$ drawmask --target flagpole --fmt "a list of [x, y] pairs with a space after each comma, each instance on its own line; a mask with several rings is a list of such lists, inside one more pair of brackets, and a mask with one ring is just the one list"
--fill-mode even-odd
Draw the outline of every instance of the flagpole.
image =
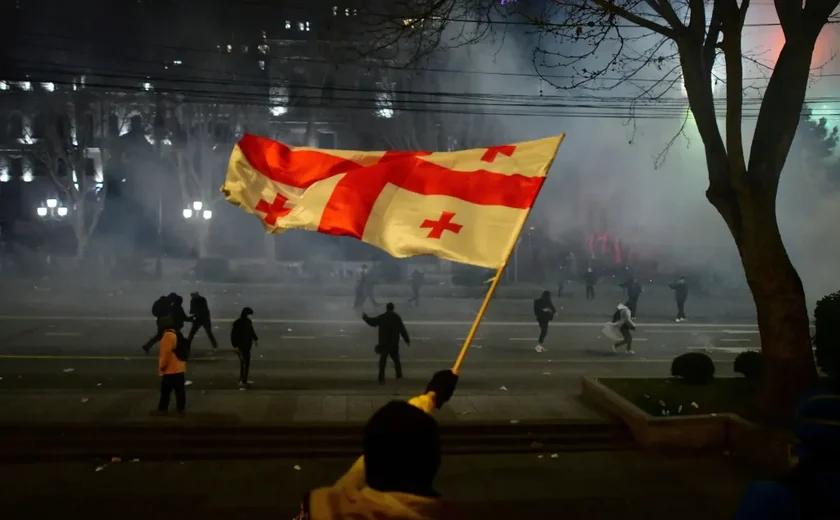
[[[533, 207], [533, 204], [527, 211], [524, 219], [513, 239], [505, 254], [504, 261], [497, 271], [494, 277], [486, 295], [479, 309], [476, 317], [457, 357], [452, 369], [453, 373], [458, 374], [474, 337], [501, 278], [503, 272], [507, 265], [514, 250]], [[559, 136], [558, 149], [565, 137], [565, 132]], [[555, 158], [553, 157], [546, 170], [546, 177], [550, 168]]]

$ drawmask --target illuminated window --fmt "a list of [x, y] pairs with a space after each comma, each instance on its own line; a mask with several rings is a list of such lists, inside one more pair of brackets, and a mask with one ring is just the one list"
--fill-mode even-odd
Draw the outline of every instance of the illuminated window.
[[306, 31], [310, 31], [310, 22], [306, 21], [308, 22], [305, 22], [305, 29]]
[[30, 81], [21, 81], [23, 82], [18, 82], [18, 87], [25, 91], [31, 91], [32, 89], [32, 85]]
[[349, 8], [345, 8], [345, 16], [350, 16], [350, 10]]
[[287, 113], [288, 97], [288, 92], [285, 86], [281, 85], [272, 85], [269, 90], [269, 101], [270, 105], [269, 110], [270, 114], [275, 117], [283, 115]]
[[380, 90], [376, 92], [375, 99], [377, 108], [376, 113], [377, 116], [383, 118], [390, 118], [394, 116], [393, 99], [393, 84], [379, 83], [376, 85]]
[[285, 23], [285, 29], [291, 29], [291, 22], [288, 20], [286, 20]]
[[4, 80], [0, 81], [0, 91], [8, 91], [10, 87], [9, 86], [8, 82]]
[[303, 31], [305, 30], [305, 26], [304, 22], [298, 22], [298, 29], [299, 31]]
[[150, 82], [144, 82], [143, 85], [142, 84], [144, 90], [148, 91], [152, 90], [153, 86]]
[[264, 60], [260, 60], [258, 61], [258, 65], [260, 69], [261, 70], [265, 70], [265, 67], [266, 63]]
[[337, 6], [333, 6], [332, 8], [332, 12], [334, 16], [337, 16], [338, 8]]
[[43, 82], [42, 81], [41, 86], [45, 91], [50, 92], [54, 92], [55, 90], [55, 84], [51, 82]]
[[177, 66], [179, 65], [182, 65], [182, 60], [175, 60], [174, 59], [173, 64]]
[[226, 47], [227, 52], [230, 53], [232, 52], [232, 45], [230, 44], [229, 43]]
[[267, 54], [269, 50], [269, 46], [267, 44], [263, 43], [263, 44], [258, 45], [258, 52], [263, 55]]

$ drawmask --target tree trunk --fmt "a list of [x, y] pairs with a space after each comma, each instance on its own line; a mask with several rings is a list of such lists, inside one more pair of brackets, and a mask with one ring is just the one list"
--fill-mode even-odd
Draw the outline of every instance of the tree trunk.
[[722, 214], [734, 236], [756, 307], [764, 368], [759, 397], [760, 410], [765, 418], [772, 420], [784, 420], [792, 417], [798, 397], [815, 384], [817, 376], [811, 345], [808, 314], [802, 282], [788, 256], [778, 228], [775, 206], [775, 191], [772, 195], [760, 194], [761, 190], [754, 187], [746, 195], [742, 193], [728, 203], [710, 193], [708, 198]]

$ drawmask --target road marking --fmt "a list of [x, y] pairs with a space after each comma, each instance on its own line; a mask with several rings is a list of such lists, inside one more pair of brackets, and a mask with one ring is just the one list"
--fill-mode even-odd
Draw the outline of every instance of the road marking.
[[722, 342], [750, 342], [753, 340], [749, 339], [745, 339], [727, 338], [723, 338], [719, 340]]
[[726, 347], [708, 346], [703, 347], [686, 347], [686, 350], [698, 350], [714, 352], [720, 352], [733, 353], [735, 354], [750, 351], [756, 351], [761, 350], [757, 347]]
[[[109, 360], [158, 360], [157, 356], [106, 356], [84, 355], [25, 355], [1, 354], [0, 359], [21, 360]], [[189, 363], [197, 362], [222, 360], [224, 358], [214, 357], [191, 358]]]
[[756, 330], [752, 330], [748, 331], [744, 330], [723, 330], [722, 332], [725, 334], [759, 334], [759, 332], [756, 328]]
[[[123, 316], [59, 316], [27, 315], [16, 316], [2, 315], [0, 321], [60, 321], [111, 322], [152, 322], [149, 317]], [[676, 324], [672, 322], [642, 323], [636, 322], [637, 327], [649, 329], [667, 329], [680, 330], [703, 329], [721, 329], [725, 327], [729, 330], [735, 328], [743, 330], [744, 334], [748, 333], [753, 334], [757, 333], [757, 328], [755, 324], [728, 324], [696, 323], [690, 325]], [[277, 324], [348, 325], [359, 324], [359, 320], [310, 320], [304, 319], [296, 320], [267, 318], [258, 320], [258, 324]], [[424, 326], [471, 326], [473, 321], [405, 321], [405, 325]], [[481, 326], [509, 327], [534, 327], [534, 321], [496, 321], [482, 320]], [[552, 322], [551, 327], [582, 328], [601, 328], [604, 324], [603, 320], [598, 322]], [[212, 320], [218, 323], [230, 323], [239, 318], [220, 318]]]
[[46, 335], [44, 336], [80, 336], [81, 334], [82, 333], [74, 332], [48, 332], [44, 334]]
[[280, 337], [283, 339], [296, 339], [307, 340], [311, 340], [318, 339], [314, 336], [300, 336], [284, 335]]

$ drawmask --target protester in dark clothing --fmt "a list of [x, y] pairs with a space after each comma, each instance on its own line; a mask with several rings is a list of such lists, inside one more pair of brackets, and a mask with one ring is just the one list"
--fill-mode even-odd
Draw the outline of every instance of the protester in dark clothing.
[[213, 350], [218, 348], [217, 342], [212, 331], [212, 326], [209, 307], [206, 299], [197, 292], [191, 293], [190, 310], [192, 324], [188, 337], [188, 341], [191, 342], [200, 328], [204, 328], [211, 343]]
[[586, 288], [586, 300], [591, 301], [595, 299], [595, 286], [597, 282], [597, 276], [594, 272], [591, 266], [584, 275], [584, 280]]
[[536, 352], [546, 352], [543, 343], [547, 335], [549, 322], [553, 319], [556, 313], [556, 309], [551, 301], [551, 295], [549, 291], [544, 291], [540, 298], [534, 300], [533, 305], [533, 310], [540, 329], [538, 342], [535, 348]]
[[397, 379], [402, 379], [402, 368], [399, 353], [399, 341], [401, 336], [408, 347], [410, 344], [410, 339], [401, 317], [395, 312], [393, 303], [386, 304], [386, 312], [376, 317], [371, 317], [363, 313], [362, 318], [367, 324], [373, 327], [378, 327], [378, 343], [375, 350], [380, 355], [378, 379], [380, 384], [384, 384], [385, 378], [385, 370], [388, 356], [393, 360]]
[[370, 299], [374, 306], [378, 307], [378, 304], [375, 300], [373, 293], [373, 289], [375, 284], [373, 275], [369, 271], [367, 265], [363, 265], [360, 270], [358, 276], [355, 290], [354, 309], [358, 309], [362, 307], [367, 300]]
[[313, 490], [305, 495], [297, 520], [332, 520], [342, 518], [370, 518], [414, 520], [440, 520], [459, 517], [449, 511], [434, 488], [434, 481], [441, 462], [440, 434], [437, 423], [431, 414], [434, 409], [440, 409], [453, 395], [459, 377], [448, 370], [436, 373], [428, 385], [425, 394], [411, 399], [407, 402], [393, 401], [380, 408], [369, 420], [364, 431], [363, 454], [343, 477], [330, 487]]
[[643, 291], [643, 288], [641, 284], [637, 279], [633, 277], [621, 284], [621, 285], [627, 292], [628, 299], [626, 305], [630, 310], [632, 319], [636, 319], [638, 300]]
[[688, 288], [684, 277], [680, 277], [678, 281], [668, 285], [671, 289], [675, 290], [675, 294], [677, 306], [677, 313], [676, 322], [683, 322], [686, 318], [684, 307], [688, 292]]
[[558, 298], [563, 296], [565, 286], [566, 276], [566, 272], [563, 266], [560, 266], [558, 270], [557, 285], [557, 294]]
[[194, 318], [187, 315], [183, 307], [183, 297], [175, 293], [171, 293], [168, 297], [171, 302], [170, 312], [173, 322], [173, 326], [179, 331], [183, 329], [184, 325], [188, 322], [192, 322]]
[[240, 361], [240, 388], [245, 388], [254, 382], [248, 379], [250, 367], [252, 346], [257, 345], [258, 338], [254, 330], [253, 324], [250, 318], [254, 311], [249, 307], [245, 307], [242, 311], [240, 317], [233, 322], [230, 339], [233, 347], [235, 349]]
[[423, 284], [424, 280], [424, 274], [420, 271], [416, 269], [412, 274], [411, 279], [411, 284], [412, 296], [408, 301], [416, 306], [419, 306], [420, 289]]
[[141, 348], [148, 354], [153, 344], [158, 343], [161, 339], [166, 328], [171, 326], [171, 319], [169, 319], [171, 313], [172, 297], [174, 293], [167, 296], [160, 296], [153, 304], [152, 309], [152, 313], [156, 320], [156, 334], [149, 339]]

